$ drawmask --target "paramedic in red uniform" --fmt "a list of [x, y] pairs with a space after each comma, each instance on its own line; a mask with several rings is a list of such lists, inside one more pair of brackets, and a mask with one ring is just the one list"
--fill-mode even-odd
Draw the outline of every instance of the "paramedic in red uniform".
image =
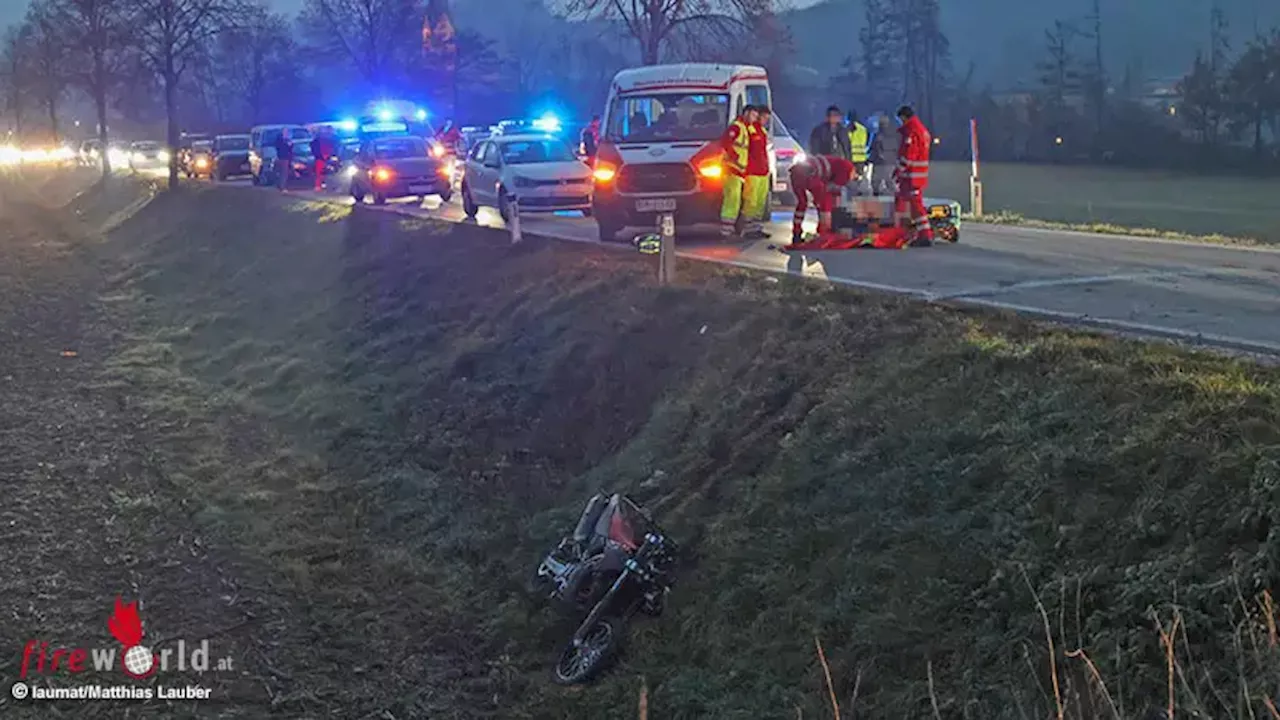
[[910, 106], [902, 106], [896, 114], [901, 121], [899, 159], [896, 171], [897, 187], [894, 213], [899, 220], [909, 213], [912, 223], [910, 245], [914, 247], [932, 245], [932, 230], [923, 200], [923, 194], [928, 182], [929, 158], [932, 140], [930, 134]]
[[818, 241], [826, 240], [832, 233], [832, 214], [835, 204], [842, 195], [842, 189], [856, 178], [856, 170], [852, 161], [846, 158], [819, 155], [807, 157], [805, 161], [792, 164], [789, 172], [791, 183], [797, 199], [797, 204], [793, 218], [792, 244], [803, 243], [802, 224], [808, 205], [808, 197], [812, 196], [814, 205], [819, 214], [818, 231]]

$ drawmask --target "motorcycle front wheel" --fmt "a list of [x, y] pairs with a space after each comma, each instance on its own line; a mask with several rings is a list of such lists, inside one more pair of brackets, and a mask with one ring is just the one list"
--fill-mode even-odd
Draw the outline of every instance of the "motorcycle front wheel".
[[573, 685], [587, 682], [613, 660], [621, 643], [624, 623], [619, 617], [601, 617], [588, 633], [582, 645], [575, 648], [572, 642], [564, 649], [556, 666], [554, 674], [556, 682], [563, 685]]

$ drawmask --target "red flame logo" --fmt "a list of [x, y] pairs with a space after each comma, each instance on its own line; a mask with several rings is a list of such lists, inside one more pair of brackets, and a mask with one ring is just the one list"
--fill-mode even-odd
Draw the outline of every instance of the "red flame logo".
[[115, 608], [108, 620], [108, 627], [112, 635], [123, 645], [124, 651], [121, 655], [121, 668], [128, 675], [135, 678], [145, 678], [154, 673], [158, 664], [148, 649], [142, 646], [143, 630], [141, 620], [137, 610], [137, 602], [125, 604], [119, 595], [115, 603]]

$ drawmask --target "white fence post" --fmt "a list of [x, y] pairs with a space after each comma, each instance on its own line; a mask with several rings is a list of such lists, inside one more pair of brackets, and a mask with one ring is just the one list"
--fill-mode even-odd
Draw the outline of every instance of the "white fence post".
[[676, 254], [674, 245], [675, 233], [675, 226], [674, 213], [663, 213], [659, 218], [660, 249], [659, 254], [659, 285], [669, 285], [675, 283], [676, 265]]

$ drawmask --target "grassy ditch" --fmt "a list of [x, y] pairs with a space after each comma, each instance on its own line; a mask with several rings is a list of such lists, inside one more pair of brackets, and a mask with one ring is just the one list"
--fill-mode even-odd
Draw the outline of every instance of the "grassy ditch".
[[[134, 314], [134, 335], [115, 372], [134, 388], [137, 409], [171, 431], [156, 450], [174, 485], [187, 489], [207, 529], [273, 568], [276, 588], [293, 602], [280, 712], [409, 717], [632, 718], [642, 677], [655, 719], [832, 717], [814, 636], [821, 639], [842, 711], [870, 717], [1043, 717], [1063, 703], [1065, 717], [1137, 717], [1168, 704], [1216, 717], [1264, 717], [1280, 676], [1268, 592], [1280, 578], [1280, 391], [1278, 371], [1173, 348], [1042, 328], [1013, 317], [961, 311], [698, 264], [685, 264], [680, 289], [655, 289], [650, 258], [535, 240], [513, 249], [499, 232], [305, 203], [241, 188], [163, 194], [112, 234], [120, 269], [111, 298]], [[519, 592], [538, 555], [570, 524], [588, 493], [597, 488], [628, 491], [648, 505], [691, 552], [671, 610], [662, 620], [637, 622], [622, 666], [590, 688], [565, 690], [549, 684], [550, 661], [568, 629]]]

